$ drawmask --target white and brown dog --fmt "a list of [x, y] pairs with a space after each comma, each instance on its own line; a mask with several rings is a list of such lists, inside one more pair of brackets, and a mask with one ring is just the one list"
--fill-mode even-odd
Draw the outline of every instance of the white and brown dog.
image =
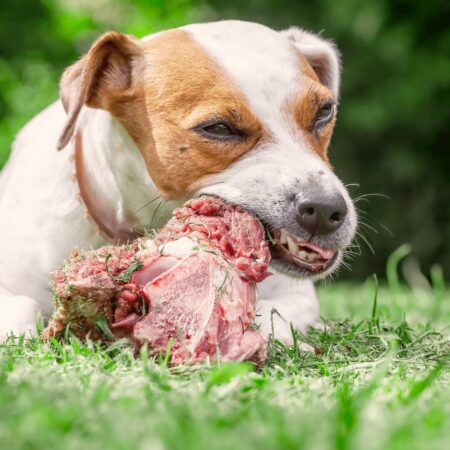
[[262, 330], [268, 334], [271, 329], [271, 310], [275, 307], [284, 320], [275, 315], [275, 334], [281, 339], [290, 340], [290, 321], [303, 332], [319, 319], [319, 309], [311, 278], [324, 276], [337, 269], [355, 232], [357, 215], [344, 185], [333, 173], [327, 157], [327, 149], [334, 125], [340, 73], [338, 52], [332, 43], [298, 28], [278, 32], [258, 24], [236, 21], [191, 25], [138, 39], [115, 32], [106, 33], [96, 41], [84, 57], [66, 70], [61, 80], [61, 99], [34, 118], [18, 135], [9, 161], [0, 175], [0, 339], [11, 333], [28, 333], [33, 331], [38, 313], [48, 317], [52, 309], [48, 274], [58, 267], [74, 246], [85, 248], [101, 246], [109, 239], [122, 240], [132, 236], [130, 230], [147, 228], [158, 207], [158, 215], [169, 216], [170, 202], [161, 208], [155, 198], [177, 200], [204, 193], [217, 196], [251, 210], [271, 232], [273, 266], [277, 273], [260, 284], [259, 312]]

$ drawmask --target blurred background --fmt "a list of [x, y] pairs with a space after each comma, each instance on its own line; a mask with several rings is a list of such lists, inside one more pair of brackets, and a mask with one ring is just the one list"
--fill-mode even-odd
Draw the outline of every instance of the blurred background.
[[279, 29], [294, 25], [309, 29], [335, 41], [342, 53], [343, 67], [342, 90], [337, 125], [330, 149], [331, 159], [339, 176], [348, 184], [351, 194], [356, 199], [362, 222], [359, 239], [361, 254], [352, 261], [352, 270], [341, 271], [341, 277], [363, 279], [375, 273], [383, 277], [388, 256], [403, 243], [411, 244], [411, 253], [403, 265], [403, 274], [414, 283], [424, 283], [419, 267], [427, 277], [433, 265], [441, 265], [448, 279], [450, 272], [450, 26], [450, 3], [439, 0], [364, 0], [208, 0], [0, 0], [0, 169], [6, 161], [16, 133], [33, 116], [58, 97], [58, 79], [63, 69], [89, 48], [91, 42], [104, 31], [114, 29], [140, 37], [159, 30], [194, 22], [233, 18], [258, 22]]

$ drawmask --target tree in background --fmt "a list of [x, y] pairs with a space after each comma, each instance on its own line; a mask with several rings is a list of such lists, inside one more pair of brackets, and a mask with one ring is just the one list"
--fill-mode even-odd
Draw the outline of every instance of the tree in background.
[[95, 0], [18, 0], [0, 4], [0, 167], [5, 160], [15, 134], [31, 117], [57, 97], [57, 80], [61, 71], [86, 49], [96, 36], [107, 29], [115, 29], [141, 36], [161, 29], [198, 21], [236, 18], [260, 22], [276, 28], [296, 25], [318, 32], [335, 41], [342, 52], [343, 65], [341, 102], [337, 125], [330, 151], [337, 173], [348, 183], [359, 183], [360, 187], [348, 187], [354, 197], [375, 193], [387, 195], [390, 200], [374, 196], [362, 197], [357, 200], [363, 224], [360, 229], [375, 250], [373, 256], [361, 236], [362, 255], [355, 259], [347, 276], [364, 277], [374, 272], [383, 273], [387, 256], [402, 242], [411, 242], [415, 257], [426, 271], [437, 261], [450, 276], [450, 156], [448, 152], [450, 121], [449, 58], [450, 32], [445, 21], [450, 12], [449, 4], [438, 0], [418, 1], [394, 0], [315, 0], [229, 0], [225, 2], [214, 0], [191, 1], [187, 0]]

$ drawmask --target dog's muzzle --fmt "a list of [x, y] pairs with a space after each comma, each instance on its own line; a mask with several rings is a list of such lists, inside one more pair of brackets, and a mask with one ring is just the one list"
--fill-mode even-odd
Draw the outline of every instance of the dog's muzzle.
[[307, 193], [302, 192], [295, 196], [290, 203], [290, 218], [284, 227], [268, 226], [270, 230], [271, 250], [275, 265], [291, 274], [298, 274], [309, 277], [318, 277], [332, 270], [338, 263], [344, 246], [342, 236], [346, 234], [345, 227], [348, 210], [345, 198], [337, 191], [328, 194], [318, 186], [314, 189], [309, 189]]

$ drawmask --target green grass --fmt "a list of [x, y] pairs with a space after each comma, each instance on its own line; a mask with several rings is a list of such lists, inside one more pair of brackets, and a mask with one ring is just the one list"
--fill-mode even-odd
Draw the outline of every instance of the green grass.
[[13, 339], [0, 350], [0, 447], [5, 450], [24, 449], [156, 449], [359, 449], [445, 449], [450, 441], [450, 389], [449, 352], [450, 294], [436, 276], [434, 289], [430, 291], [412, 291], [390, 279], [390, 287], [381, 287], [377, 295], [373, 279], [361, 285], [341, 284], [320, 288], [325, 329], [300, 338], [315, 346], [318, 354], [303, 354], [278, 342], [271, 342], [269, 359], [263, 368], [258, 369], [248, 364], [226, 364], [219, 367], [199, 367], [169, 368], [163, 363], [150, 360], [144, 351], [137, 360], [124, 348], [101, 349], [92, 344], [85, 345], [75, 340], [63, 345], [56, 342], [44, 344], [38, 340]]

